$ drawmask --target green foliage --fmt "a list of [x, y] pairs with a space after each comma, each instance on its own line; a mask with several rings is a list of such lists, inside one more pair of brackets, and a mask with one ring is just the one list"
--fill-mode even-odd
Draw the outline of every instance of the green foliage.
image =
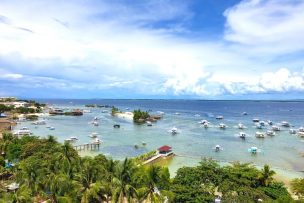
[[28, 120], [35, 121], [33, 120], [38, 120], [38, 116], [36, 115], [26, 115], [25, 119], [26, 118]]
[[12, 110], [12, 107], [11, 106], [7, 106], [2, 104], [0, 104], [0, 117], [2, 113], [7, 112]]
[[119, 112], [119, 109], [117, 107], [113, 106], [111, 110], [111, 114], [114, 115], [116, 115], [114, 114]]
[[141, 111], [139, 108], [138, 110], [134, 110], [133, 113], [133, 121], [138, 123], [145, 122], [147, 118], [151, 117], [150, 116], [148, 112], [146, 111]]
[[[259, 198], [267, 202], [293, 202], [289, 194], [283, 184], [275, 182], [272, 178], [273, 173], [267, 165], [261, 171], [249, 164], [236, 163], [222, 167], [215, 161], [208, 159], [202, 160], [198, 166], [180, 168], [171, 180], [168, 168], [153, 165], [147, 166], [142, 166], [138, 163], [156, 152], [153, 151], [135, 159], [126, 159], [122, 161], [115, 161], [102, 155], [91, 157], [80, 157], [69, 143], [59, 144], [54, 137], [42, 138], [31, 136], [25, 136], [18, 138], [8, 133], [4, 133], [0, 143], [1, 150], [5, 151], [5, 158], [17, 164], [11, 169], [6, 169], [0, 166], [0, 174], [9, 174], [10, 180], [20, 184], [20, 188], [15, 192], [6, 193], [0, 190], [0, 200], [6, 202], [40, 202], [45, 199], [54, 202], [80, 202], [84, 203], [111, 202], [145, 202], [173, 202], [177, 203], [190, 202], [214, 202], [217, 192], [221, 193], [223, 202], [257, 202]], [[303, 181], [299, 179], [293, 182], [294, 189], [300, 195], [303, 188]], [[4, 162], [2, 157], [0, 164]]]
[[304, 199], [304, 178], [301, 179], [297, 178], [299, 179], [294, 179], [291, 183], [292, 191], [302, 199]]

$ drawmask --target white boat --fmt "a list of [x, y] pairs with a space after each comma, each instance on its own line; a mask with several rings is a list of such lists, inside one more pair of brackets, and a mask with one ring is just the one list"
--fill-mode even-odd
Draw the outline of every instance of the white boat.
[[70, 139], [74, 141], [78, 140], [78, 138], [73, 136], [71, 136]]
[[206, 123], [210, 123], [206, 120], [202, 120], [197, 123], [204, 125]]
[[244, 129], [246, 127], [241, 123], [238, 124], [238, 129]]
[[301, 136], [299, 137], [304, 138], [304, 132], [299, 131], [298, 134], [298, 136]]
[[239, 132], [239, 137], [243, 139], [245, 139], [247, 135], [245, 135], [247, 134], [243, 132]]
[[95, 118], [92, 120], [96, 121], [100, 119], [98, 117], [93, 117]]
[[152, 126], [152, 122], [148, 121], [146, 121], [147, 126]]
[[91, 113], [91, 110], [87, 109], [85, 109], [84, 108], [83, 113]]
[[156, 113], [160, 115], [164, 115], [165, 113], [161, 111], [157, 111]]
[[225, 118], [221, 115], [217, 116], [216, 115], [216, 119], [221, 120]]
[[90, 134], [89, 137], [94, 138], [95, 138], [99, 135], [98, 134], [97, 132], [94, 132]]
[[273, 125], [273, 122], [270, 120], [267, 121], [268, 125]]
[[272, 130], [269, 130], [265, 133], [269, 136], [274, 136], [275, 134], [276, 133]]
[[55, 130], [55, 127], [49, 127], [49, 130]]
[[248, 113], [247, 112], [243, 112], [242, 115], [248, 115]]
[[46, 123], [46, 121], [44, 120], [39, 120], [41, 121], [36, 121], [31, 124], [35, 125], [45, 125]]
[[193, 116], [197, 117], [200, 117], [200, 114], [196, 114]]
[[265, 136], [263, 132], [256, 132], [255, 136], [257, 137], [255, 138], [265, 138]]
[[294, 129], [290, 129], [289, 132], [291, 134], [296, 134], [297, 132], [298, 131]]
[[99, 126], [99, 123], [97, 121], [93, 121], [92, 124], [95, 126]]
[[253, 122], [259, 122], [259, 119], [257, 118], [252, 119]]
[[170, 131], [172, 135], [173, 133], [173, 135], [178, 133], [178, 129], [175, 127], [173, 127]]
[[281, 130], [279, 126], [274, 125], [273, 127], [272, 125], [272, 130], [275, 131], [280, 131]]
[[98, 138], [95, 138], [93, 142], [93, 144], [100, 144], [101, 142], [102, 141]]
[[257, 125], [256, 123], [256, 128], [258, 129], [262, 129], [264, 127], [258, 123]]
[[281, 124], [281, 126], [286, 127], [290, 127], [290, 124], [286, 121], [282, 121]]
[[102, 110], [102, 113], [108, 113], [108, 111], [106, 110]]
[[216, 145], [213, 149], [217, 152], [219, 152], [220, 150], [224, 150], [223, 149], [220, 145]]
[[297, 130], [300, 132], [304, 132], [304, 127], [301, 127]]
[[209, 123], [205, 123], [203, 124], [204, 128], [208, 128], [209, 127]]
[[66, 141], [64, 142], [72, 142], [74, 141], [70, 138], [68, 138], [64, 140]]
[[219, 126], [220, 129], [226, 129], [226, 125], [222, 123], [220, 123]]
[[13, 134], [19, 136], [27, 135], [31, 135], [33, 133], [26, 127], [22, 127], [21, 129], [14, 132]]
[[175, 115], [180, 115], [180, 113], [178, 112], [176, 112]]

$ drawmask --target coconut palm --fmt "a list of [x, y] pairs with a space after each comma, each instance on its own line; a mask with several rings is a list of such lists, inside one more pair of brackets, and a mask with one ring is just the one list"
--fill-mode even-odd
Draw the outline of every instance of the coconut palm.
[[56, 157], [58, 167], [62, 169], [64, 173], [65, 173], [71, 178], [72, 178], [74, 174], [74, 170], [77, 170], [77, 167], [79, 163], [79, 157], [77, 153], [72, 146], [68, 143], [64, 143], [61, 147], [59, 152], [58, 152]]
[[263, 186], [268, 186], [273, 180], [273, 176], [275, 175], [275, 171], [271, 170], [269, 166], [269, 165], [266, 164], [261, 171], [260, 175], [259, 173], [259, 178], [258, 178]]
[[113, 201], [117, 203], [118, 202], [123, 203], [126, 199], [130, 202], [133, 202], [133, 200], [136, 196], [136, 189], [133, 187], [132, 182], [132, 175], [133, 177], [135, 171], [135, 167], [132, 161], [126, 158], [122, 163], [118, 165], [116, 173], [114, 178], [113, 179], [113, 188], [114, 186], [113, 195]]
[[72, 185], [68, 176], [67, 175], [62, 173], [58, 174], [57, 174], [52, 173], [47, 176], [45, 184], [46, 188], [46, 189], [50, 195], [50, 198], [53, 200], [51, 201], [55, 203], [59, 202], [59, 199], [63, 197], [67, 192], [72, 190]]

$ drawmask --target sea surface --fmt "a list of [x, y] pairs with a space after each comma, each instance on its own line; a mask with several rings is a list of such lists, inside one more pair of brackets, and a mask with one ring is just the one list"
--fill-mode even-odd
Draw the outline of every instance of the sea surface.
[[[255, 131], [266, 131], [270, 126], [266, 125], [264, 129], [256, 129], [252, 119], [257, 118], [264, 121], [271, 120], [275, 124], [285, 121], [289, 122], [294, 129], [304, 126], [304, 101], [216, 101], [194, 100], [96, 100], [37, 100], [50, 106], [69, 109], [81, 108], [90, 110], [92, 113], [86, 113], [82, 116], [46, 116], [47, 125], [55, 127], [55, 131], [50, 130], [44, 125], [36, 127], [29, 122], [22, 122], [15, 129], [26, 126], [37, 136], [54, 135], [60, 143], [73, 135], [79, 139], [74, 145], [93, 142], [89, 135], [94, 132], [99, 133], [99, 137], [102, 141], [101, 147], [98, 152], [82, 152], [82, 155], [93, 155], [101, 153], [116, 159], [136, 156], [155, 149], [163, 145], [171, 146], [176, 155], [170, 163], [170, 170], [175, 171], [178, 167], [195, 165], [204, 157], [212, 158], [225, 163], [234, 161], [251, 162], [259, 166], [266, 164], [278, 169], [303, 175], [304, 167], [304, 158], [301, 154], [304, 150], [304, 139], [288, 133], [290, 128], [281, 127], [281, 131], [276, 133], [274, 137], [266, 136], [263, 140], [255, 137]], [[136, 125], [132, 121], [110, 116], [111, 108], [86, 108], [84, 104], [94, 104], [115, 106], [124, 111], [132, 111], [136, 109], [147, 111], [151, 114], [161, 111], [165, 113], [162, 119], [150, 127], [145, 125]], [[238, 123], [242, 123], [248, 128], [241, 130], [249, 136], [244, 140], [240, 139], [237, 134], [241, 131], [237, 127]], [[257, 147], [262, 150], [254, 156], [247, 150], [253, 146]], [[197, 122], [204, 119], [211, 123], [207, 130]], [[100, 118], [98, 127], [90, 124], [94, 117]], [[173, 126], [179, 129], [178, 135], [172, 135], [169, 131]], [[215, 145], [220, 145], [223, 149], [218, 153], [213, 149]], [[219, 123], [227, 124], [227, 129], [223, 130], [219, 129]], [[113, 124], [121, 124], [119, 129], [113, 128]], [[219, 114], [225, 118], [221, 120], [215, 119]], [[144, 147], [141, 142], [147, 143]], [[135, 144], [141, 147], [136, 149]], [[242, 114], [247, 111], [247, 115]]]

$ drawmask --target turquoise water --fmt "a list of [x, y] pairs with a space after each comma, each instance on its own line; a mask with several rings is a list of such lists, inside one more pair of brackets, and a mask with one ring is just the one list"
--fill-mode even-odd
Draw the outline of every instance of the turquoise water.
[[[87, 143], [93, 141], [87, 136], [96, 131], [103, 142], [99, 152], [85, 152], [85, 154], [93, 154], [102, 153], [115, 159], [121, 159], [138, 155], [155, 149], [165, 144], [172, 146], [174, 151], [177, 155], [170, 164], [171, 171], [175, 171], [179, 167], [185, 165], [195, 165], [203, 157], [210, 157], [225, 162], [235, 161], [252, 162], [257, 165], [269, 164], [281, 170], [288, 170], [296, 172], [304, 171], [304, 158], [300, 156], [304, 149], [304, 140], [295, 135], [289, 135], [289, 128], [284, 128], [273, 137], [268, 136], [264, 139], [258, 139], [254, 136], [256, 131], [261, 131], [256, 129], [251, 119], [258, 118], [265, 121], [270, 120], [276, 123], [286, 120], [296, 128], [304, 125], [304, 102], [275, 102], [267, 101], [263, 102], [245, 101], [198, 101], [176, 100], [51, 100], [45, 101], [54, 107], [91, 109], [91, 113], [86, 113], [81, 117], [58, 116], [46, 116], [47, 124], [56, 128], [53, 132], [43, 125], [36, 127], [28, 122], [21, 123], [16, 127], [27, 126], [36, 135], [42, 136], [53, 135], [61, 142], [72, 136], [79, 137], [75, 145]], [[150, 115], [158, 111], [166, 112], [163, 118], [151, 127], [144, 125], [137, 125], [130, 121], [111, 116], [110, 113], [102, 113], [103, 110], [111, 110], [103, 108], [85, 108], [84, 104], [92, 103], [115, 105], [125, 112], [127, 107], [131, 111], [138, 108], [151, 111]], [[250, 136], [244, 140], [235, 135], [240, 131], [236, 126], [241, 121], [248, 129], [242, 130]], [[211, 124], [211, 128], [205, 129], [197, 122], [206, 118]], [[262, 149], [257, 155], [252, 155], [247, 151], [252, 145]], [[176, 135], [172, 135], [167, 131], [175, 126], [181, 131]], [[99, 127], [89, 124], [95, 116], [99, 117]], [[218, 144], [222, 146], [223, 150], [219, 152], [214, 152], [213, 147]], [[217, 127], [219, 123], [224, 123], [228, 126], [226, 130], [222, 130]], [[134, 144], [141, 145], [142, 141], [146, 142], [147, 146], [142, 146], [138, 149], [134, 149]], [[214, 118], [218, 115], [223, 115], [224, 119], [219, 121]], [[114, 123], [119, 123], [122, 127], [118, 129], [113, 128]], [[241, 115], [245, 110], [249, 115]], [[181, 115], [175, 115], [176, 111]], [[266, 131], [268, 126], [262, 131]]]

